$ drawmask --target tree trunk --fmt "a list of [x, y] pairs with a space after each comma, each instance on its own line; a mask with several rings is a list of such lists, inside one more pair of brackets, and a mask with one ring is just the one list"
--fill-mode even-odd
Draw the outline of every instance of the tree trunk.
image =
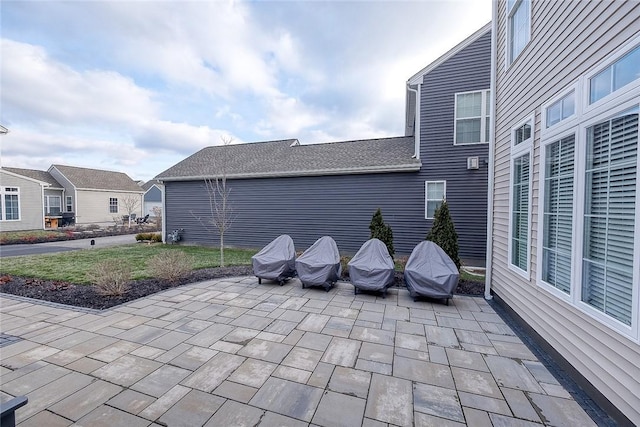
[[224, 267], [224, 232], [223, 230], [220, 234], [220, 267]]

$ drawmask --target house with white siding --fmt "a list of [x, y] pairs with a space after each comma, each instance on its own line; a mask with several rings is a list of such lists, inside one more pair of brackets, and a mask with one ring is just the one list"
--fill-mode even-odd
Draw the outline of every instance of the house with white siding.
[[638, 173], [640, 162], [638, 154], [640, 95], [640, 3], [635, 1], [606, 1], [554, 2], [538, 0], [502, 0], [494, 3], [493, 18], [492, 73], [494, 142], [490, 149], [487, 296], [492, 294], [505, 303], [578, 379], [578, 383], [622, 425], [640, 425], [640, 221]]

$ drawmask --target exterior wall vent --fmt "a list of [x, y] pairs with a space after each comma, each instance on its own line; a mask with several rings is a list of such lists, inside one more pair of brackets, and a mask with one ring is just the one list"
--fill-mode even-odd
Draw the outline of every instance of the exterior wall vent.
[[475, 169], [479, 169], [479, 157], [475, 156], [477, 157], [468, 157], [467, 160], [467, 169], [470, 170]]

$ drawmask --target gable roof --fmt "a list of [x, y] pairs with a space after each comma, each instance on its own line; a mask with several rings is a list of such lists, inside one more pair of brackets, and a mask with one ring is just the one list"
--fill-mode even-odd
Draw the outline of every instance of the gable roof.
[[420, 160], [413, 158], [414, 150], [414, 137], [394, 137], [389, 138], [303, 145], [295, 139], [221, 146], [206, 147], [158, 175], [155, 179], [166, 181], [188, 180], [220, 177], [225, 171], [228, 179], [246, 178], [327, 175], [362, 173], [372, 173], [406, 171], [418, 171], [421, 166]]
[[162, 185], [158, 180], [154, 179], [150, 180], [141, 185], [141, 188], [146, 192], [150, 190], [154, 185], [158, 187], [159, 187]]
[[56, 188], [62, 189], [63, 187], [49, 172], [45, 171], [31, 169], [27, 169], [7, 167], [2, 167], [3, 170], [19, 175], [39, 181], [49, 184], [51, 187]]
[[407, 84], [412, 86], [423, 82], [423, 76], [437, 67], [461, 51], [487, 33], [491, 31], [491, 22], [489, 22], [464, 40], [441, 56], [410, 78], [408, 79]]
[[123, 173], [103, 170], [60, 165], [52, 165], [50, 169], [55, 168], [78, 189], [88, 189], [133, 192], [141, 193], [144, 192], [140, 186], [127, 175]]

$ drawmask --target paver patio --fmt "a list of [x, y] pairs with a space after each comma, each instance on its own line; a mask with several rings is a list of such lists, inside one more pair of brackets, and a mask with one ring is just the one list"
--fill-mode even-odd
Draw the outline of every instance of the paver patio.
[[0, 400], [5, 401], [16, 395], [28, 395], [29, 403], [15, 413], [19, 426], [182, 426], [308, 426], [463, 426], [585, 426], [596, 425], [486, 302], [480, 298], [456, 296], [450, 305], [412, 300], [405, 289], [392, 288], [386, 299], [362, 293], [354, 295], [352, 285], [340, 282], [329, 293], [319, 288], [303, 289], [295, 279], [282, 286], [267, 282], [259, 285], [254, 277], [238, 277], [197, 283], [165, 291], [103, 312], [0, 296]]

